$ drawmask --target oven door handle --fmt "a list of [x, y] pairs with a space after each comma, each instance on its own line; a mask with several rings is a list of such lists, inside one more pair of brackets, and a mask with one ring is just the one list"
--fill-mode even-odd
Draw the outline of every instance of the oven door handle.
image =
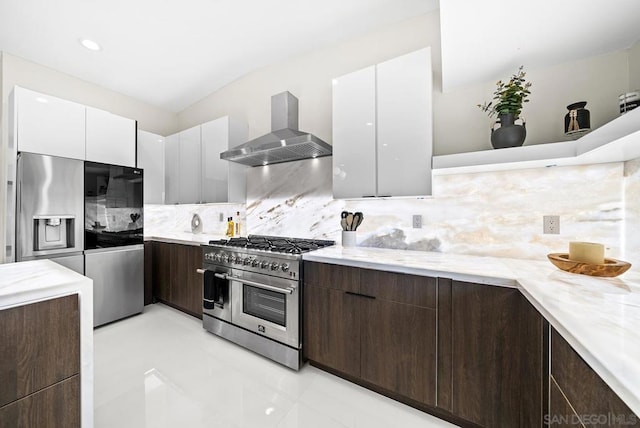
[[[228, 279], [226, 275], [227, 274], [214, 273], [214, 276], [221, 279], [225, 280]], [[199, 269], [199, 268], [195, 271], [199, 274], [203, 274], [207, 271], [204, 269]]]
[[234, 276], [226, 275], [227, 279], [236, 281], [259, 288], [282, 293], [288, 294], [292, 294], [294, 290], [293, 288], [282, 288], [273, 286], [252, 281], [241, 278]]

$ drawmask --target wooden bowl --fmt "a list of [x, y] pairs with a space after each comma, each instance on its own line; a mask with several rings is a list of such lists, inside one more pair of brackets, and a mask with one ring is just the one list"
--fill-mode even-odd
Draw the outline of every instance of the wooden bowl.
[[581, 274], [600, 277], [615, 277], [627, 271], [631, 266], [631, 264], [627, 262], [614, 259], [606, 258], [604, 264], [592, 264], [570, 260], [568, 253], [552, 253], [547, 255], [548, 259], [557, 267], [562, 270], [573, 273]]

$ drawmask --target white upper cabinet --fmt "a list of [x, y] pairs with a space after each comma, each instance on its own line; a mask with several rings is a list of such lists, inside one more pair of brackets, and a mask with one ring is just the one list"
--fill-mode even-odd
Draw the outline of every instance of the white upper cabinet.
[[432, 121], [432, 77], [430, 48], [424, 48], [362, 70], [334, 79], [333, 90], [333, 193], [335, 198], [347, 198], [431, 195]]
[[246, 199], [246, 171], [247, 167], [220, 159], [220, 153], [247, 141], [248, 131], [247, 125], [227, 116], [205, 123], [201, 125], [202, 145], [202, 163], [201, 167], [202, 175], [202, 202], [210, 203], [219, 202], [231, 202], [244, 203]]
[[220, 153], [247, 141], [248, 128], [246, 124], [228, 117], [224, 117], [199, 125], [165, 138], [165, 203], [170, 204], [179, 203], [183, 204], [204, 203], [225, 203], [229, 202], [244, 203], [246, 199], [246, 166], [234, 164], [220, 159]]
[[390, 60], [377, 65], [377, 124], [378, 196], [415, 196], [431, 194], [432, 130], [432, 79], [430, 49], [426, 48]]
[[164, 204], [165, 182], [164, 162], [165, 154], [165, 137], [145, 131], [137, 130], [137, 167], [144, 170], [143, 190], [144, 200], [144, 204]]
[[179, 182], [178, 187], [179, 191], [178, 198], [178, 203], [201, 203], [201, 126], [195, 126], [195, 127], [182, 131], [178, 134], [179, 144]]
[[20, 151], [85, 160], [85, 106], [79, 104], [29, 90], [17, 86], [14, 90], [15, 116], [17, 135], [17, 150]]
[[365, 69], [354, 72], [333, 80], [333, 193], [335, 198], [376, 196], [376, 99], [375, 86], [376, 74], [375, 65]]
[[178, 134], [174, 134], [165, 138], [165, 145], [164, 158], [165, 162], [164, 166], [165, 176], [165, 195], [164, 202], [167, 204], [175, 204], [179, 202], [179, 179], [180, 175], [179, 166], [179, 159], [180, 155], [179, 140]]
[[133, 167], [135, 167], [136, 149], [136, 121], [116, 115], [106, 111], [90, 107], [86, 107], [86, 160], [98, 162]]

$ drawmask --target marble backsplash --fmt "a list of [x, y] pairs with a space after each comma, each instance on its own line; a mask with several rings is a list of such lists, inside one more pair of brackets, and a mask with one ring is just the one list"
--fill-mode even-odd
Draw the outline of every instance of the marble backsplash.
[[[630, 243], [629, 229], [625, 231], [625, 217], [637, 223], [640, 201], [640, 176], [638, 162], [616, 163], [581, 166], [546, 168], [458, 175], [434, 176], [433, 197], [365, 200], [333, 200], [332, 195], [332, 159], [328, 157], [248, 169], [246, 219], [249, 233], [340, 240], [340, 211], [363, 211], [365, 218], [358, 231], [358, 246], [368, 246], [543, 260], [549, 252], [568, 252], [568, 242], [576, 240], [605, 243], [609, 257], [622, 258], [625, 254], [625, 246], [636, 254], [640, 242]], [[560, 215], [560, 235], [542, 234], [543, 215]], [[412, 215], [422, 215], [423, 228], [412, 229]]]
[[[245, 207], [244, 204], [193, 204], [171, 205], [153, 205], [145, 204], [144, 209], [144, 234], [147, 236], [163, 236], [164, 234], [183, 233], [191, 233], [191, 221], [194, 214], [198, 214], [202, 222], [202, 233], [210, 235], [224, 235], [227, 227], [227, 217], [236, 217], [236, 213], [240, 211], [241, 225], [246, 225]], [[241, 230], [241, 235], [246, 235], [246, 227], [244, 231]]]
[[640, 158], [625, 162], [624, 171], [625, 181], [624, 179], [625, 220], [623, 229], [621, 233], [621, 237], [625, 249], [625, 253], [622, 258], [632, 263], [636, 269], [640, 269]]
[[[456, 175], [434, 176], [433, 197], [362, 200], [334, 200], [332, 196], [332, 165], [330, 157], [251, 168], [247, 172], [247, 204], [216, 204], [178, 205], [145, 205], [144, 214], [145, 235], [191, 232], [191, 218], [195, 212], [201, 216], [204, 234], [225, 235], [226, 218], [240, 212], [243, 228], [241, 235], [258, 234], [340, 240], [340, 211], [362, 211], [366, 217], [358, 230], [358, 245], [365, 246], [530, 259], [544, 259], [549, 252], [567, 252], [569, 241], [580, 240], [605, 243], [607, 256], [630, 261], [636, 270], [640, 265], [640, 182], [640, 159], [624, 162], [583, 166], [561, 167]], [[543, 215], [560, 215], [560, 235], [546, 235], [541, 232]], [[423, 227], [419, 229], [412, 228], [412, 215], [422, 215]]]

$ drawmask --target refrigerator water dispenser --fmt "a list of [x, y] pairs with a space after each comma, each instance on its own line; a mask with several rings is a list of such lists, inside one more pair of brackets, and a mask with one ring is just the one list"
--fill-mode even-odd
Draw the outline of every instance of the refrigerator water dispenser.
[[39, 251], [57, 249], [74, 248], [74, 236], [75, 216], [35, 216], [33, 220], [34, 222], [34, 251]]

